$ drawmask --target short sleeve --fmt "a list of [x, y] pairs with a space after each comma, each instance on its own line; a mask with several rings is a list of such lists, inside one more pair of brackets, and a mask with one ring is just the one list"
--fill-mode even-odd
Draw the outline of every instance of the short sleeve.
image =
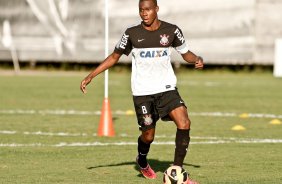
[[121, 38], [117, 44], [116, 44], [114, 52], [116, 52], [120, 54], [122, 54], [129, 55], [132, 49], [132, 44], [130, 40], [130, 37], [128, 33], [128, 30], [126, 30]]
[[172, 43], [172, 45], [176, 50], [177, 51], [181, 54], [186, 54], [184, 53], [188, 52], [189, 48], [187, 44], [186, 43], [185, 39], [182, 32], [180, 28], [176, 26], [174, 33], [175, 35], [174, 34], [174, 39]]

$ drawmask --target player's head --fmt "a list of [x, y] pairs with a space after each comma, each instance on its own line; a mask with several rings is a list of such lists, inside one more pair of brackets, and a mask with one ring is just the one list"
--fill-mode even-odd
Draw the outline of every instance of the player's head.
[[157, 19], [157, 15], [159, 8], [157, 4], [157, 0], [139, 0], [139, 14], [141, 18], [143, 21], [143, 23], [145, 26], [149, 26]]
[[157, 1], [158, 0], [139, 0], [139, 4], [144, 1], [152, 1], [153, 2], [155, 6], [158, 6]]

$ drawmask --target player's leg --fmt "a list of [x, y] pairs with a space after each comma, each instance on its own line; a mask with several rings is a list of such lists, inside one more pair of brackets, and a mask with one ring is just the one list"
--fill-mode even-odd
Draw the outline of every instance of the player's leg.
[[153, 142], [155, 133], [155, 129], [156, 121], [158, 120], [158, 116], [155, 112], [152, 98], [149, 96], [136, 96], [138, 97], [133, 97], [135, 109], [138, 121], [139, 127], [140, 132], [141, 130], [141, 134], [138, 138], [138, 154], [136, 160], [140, 168], [140, 170], [144, 177], [152, 179], [156, 178], [156, 174], [155, 173], [151, 168], [147, 161], [147, 156], [149, 152], [151, 143]]
[[[175, 123], [177, 127], [175, 142], [176, 147], [175, 148], [174, 163], [172, 164], [182, 167], [183, 165], [184, 159], [186, 155], [188, 148], [190, 140], [190, 130], [191, 122], [189, 118], [187, 110], [185, 106], [180, 106], [171, 111], [169, 114], [171, 118]], [[198, 182], [191, 180], [190, 176], [185, 184], [198, 184]]]
[[185, 104], [181, 97], [176, 88], [176, 90], [164, 92], [159, 99], [158, 106], [158, 110], [162, 119], [162, 120], [166, 121], [168, 120], [172, 120], [176, 123], [177, 129], [175, 141], [176, 146], [175, 151], [174, 165], [177, 165], [182, 167], [184, 158], [185, 158], [189, 143], [190, 139], [189, 133], [190, 127], [191, 122], [190, 122]]
[[[175, 153], [174, 160], [173, 164], [181, 167], [183, 166], [183, 162], [187, 152], [190, 140], [190, 130], [191, 122], [188, 116], [187, 108], [186, 107], [184, 102], [181, 98], [177, 90], [173, 90], [175, 91], [170, 91], [163, 93], [163, 94], [159, 101], [158, 111], [160, 112], [160, 117], [161, 115], [162, 120], [173, 120], [175, 123], [177, 127], [176, 135], [175, 140]], [[197, 182], [193, 181], [189, 178], [188, 177], [187, 184], [197, 184]]]
[[190, 128], [191, 122], [188, 116], [187, 110], [185, 106], [181, 106], [176, 108], [169, 113], [169, 115], [171, 118], [175, 123], [177, 127], [176, 135], [175, 140], [175, 146], [174, 165], [177, 165], [182, 167], [184, 159], [186, 155], [188, 148], [190, 140]]
[[155, 133], [155, 128], [153, 128], [148, 130], [142, 131], [141, 135], [138, 138], [138, 160], [137, 160], [140, 167], [145, 168], [148, 164], [147, 160], [147, 156], [149, 152], [151, 143], [153, 142]]
[[143, 175], [146, 178], [150, 179], [154, 179], [156, 178], [156, 174], [147, 161], [147, 156], [149, 152], [151, 143], [152, 143], [154, 139], [155, 129], [156, 128], [153, 128], [142, 132], [138, 139], [138, 155], [136, 159], [136, 161], [139, 167], [140, 167], [140, 171]]

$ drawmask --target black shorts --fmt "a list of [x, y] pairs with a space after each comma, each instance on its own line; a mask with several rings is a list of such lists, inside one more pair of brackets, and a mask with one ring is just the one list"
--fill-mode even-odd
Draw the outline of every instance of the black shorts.
[[160, 117], [163, 121], [171, 121], [171, 118], [169, 117], [169, 113], [174, 109], [181, 106], [185, 106], [186, 107], [184, 102], [180, 96], [177, 90], [177, 89], [170, 91], [168, 91], [156, 94], [143, 96], [133, 96], [134, 105], [138, 122], [140, 131], [145, 131], [153, 128], [157, 125], [156, 124]]

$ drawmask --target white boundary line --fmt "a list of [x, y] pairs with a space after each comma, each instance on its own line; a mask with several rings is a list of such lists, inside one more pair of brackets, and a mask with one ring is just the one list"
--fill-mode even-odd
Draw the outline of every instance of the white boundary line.
[[[135, 146], [138, 144], [135, 142], [109, 142], [111, 143], [103, 142], [77, 142], [69, 143], [61, 142], [57, 144], [51, 144], [33, 143], [29, 144], [11, 143], [0, 143], [0, 147], [86, 147], [105, 146], [129, 146], [133, 145]], [[204, 144], [229, 144], [233, 143], [250, 144], [269, 144], [267, 143], [276, 144], [280, 144], [282, 143], [282, 139], [243, 139], [239, 140], [233, 140], [235, 141], [227, 140], [217, 140], [213, 141], [193, 142], [189, 143], [192, 144], [197, 145]], [[161, 142], [157, 141], [152, 143], [155, 145], [173, 145], [176, 143], [173, 141]]]
[[[44, 132], [40, 131], [32, 132], [24, 131], [26, 132], [20, 132], [12, 130], [0, 130], [0, 136], [1, 134], [6, 135], [12, 135], [16, 134], [29, 135], [46, 136], [50, 136], [67, 137], [85, 137], [90, 136], [97, 137], [97, 134], [95, 133], [91, 134], [83, 133], [78, 133], [60, 132]], [[118, 135], [118, 137], [122, 137], [126, 138], [130, 137], [134, 137], [136, 136], [131, 136], [127, 134], [123, 133], [122, 133]], [[156, 138], [165, 138], [174, 137], [173, 135], [169, 136], [165, 135], [156, 135]]]
[[[85, 137], [89, 136], [97, 137], [97, 134], [95, 133], [91, 134], [83, 133], [76, 133], [60, 132], [54, 133], [56, 132], [41, 132], [43, 131], [30, 132], [24, 131], [26, 132], [20, 132], [12, 130], [0, 130], [0, 136], [1, 134], [6, 135], [13, 135], [18, 134], [22, 135], [41, 136], [47, 136], [51, 137], [55, 136], [62, 137]], [[235, 142], [239, 141], [240, 142], [245, 142], [243, 141], [249, 142], [253, 142], [257, 141], [259, 142], [262, 140], [272, 142], [270, 141], [274, 140], [274, 143], [278, 142], [282, 139], [268, 139], [250, 138], [246, 138], [226, 137], [207, 137], [195, 136], [191, 136], [191, 139], [201, 140], [222, 141], [222, 140], [226, 142], [226, 141]], [[175, 135], [155, 135], [155, 138], [160, 139], [166, 139], [175, 138]], [[122, 133], [118, 135], [115, 137], [124, 138], [135, 138], [136, 136], [125, 134], [127, 133]]]
[[[206, 137], [192, 136], [191, 138], [192, 140], [190, 144], [197, 144], [195, 145], [204, 144], [230, 144], [234, 143], [249, 144], [262, 143], [267, 144], [282, 143], [282, 139], [268, 139], [250, 138], [246, 138], [224, 137]], [[61, 143], [53, 144], [31, 143], [30, 144], [16, 143], [0, 143], [0, 147], [77, 147], [110, 146], [117, 146], [136, 145], [136, 142], [102, 142], [73, 142], [69, 143], [63, 142], [59, 142]], [[74, 133], [60, 132], [56, 133], [52, 132], [43, 132], [39, 131], [35, 132], [22, 132], [6, 130], [0, 130], [0, 134], [10, 135], [19, 134], [25, 135], [46, 136], [61, 136], [65, 137], [68, 136], [72, 137], [97, 136], [96, 134], [89, 135], [85, 133]], [[173, 141], [156, 141], [152, 144], [159, 145], [173, 145], [176, 143]], [[156, 138], [160, 139], [165, 138], [173, 138], [174, 140], [175, 135], [156, 135]], [[126, 138], [135, 137], [135, 136], [125, 134], [121, 134], [117, 137], [122, 137]], [[199, 141], [192, 141], [194, 140], [201, 140]]]
[[[53, 115], [101, 115], [101, 111], [87, 111], [67, 110], [60, 109], [56, 110], [29, 110], [18, 109], [14, 110], [0, 110], [0, 114], [28, 114]], [[244, 118], [275, 118], [282, 119], [282, 115], [270, 114], [250, 113], [244, 113], [240, 114], [229, 112], [199, 112], [201, 113], [193, 112], [188, 113], [192, 116], [200, 116], [221, 117], [239, 117], [244, 114]], [[130, 110], [126, 111], [118, 110], [112, 112], [113, 114], [118, 115], [135, 115], [134, 111]]]
[[[41, 132], [43, 131], [30, 132], [24, 131], [26, 132], [20, 132], [12, 130], [0, 130], [0, 136], [1, 134], [5, 135], [9, 135], [20, 134], [25, 135], [44, 136], [48, 136], [69, 137], [86, 137], [90, 136], [97, 137], [97, 134], [95, 133], [91, 134], [83, 133], [78, 133], [60, 132]], [[175, 135], [155, 135], [155, 138], [160, 138], [158, 139], [165, 138], [175, 138]], [[216, 140], [219, 138], [215, 137], [200, 137], [196, 136], [191, 138], [196, 139], [203, 139]], [[117, 137], [128, 138], [136, 137], [136, 136], [125, 134], [127, 133], [122, 133], [118, 135], [117, 136]], [[232, 139], [234, 138], [229, 138]]]

